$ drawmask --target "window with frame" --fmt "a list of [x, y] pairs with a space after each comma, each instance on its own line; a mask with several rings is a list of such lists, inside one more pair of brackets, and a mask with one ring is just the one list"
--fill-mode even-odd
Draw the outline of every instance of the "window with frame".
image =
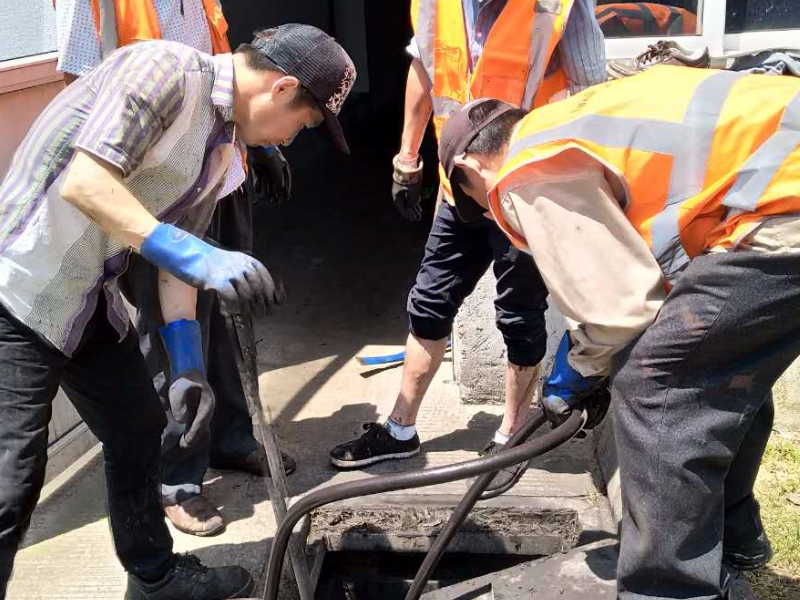
[[596, 8], [596, 16], [605, 36], [610, 38], [696, 35], [700, 33], [702, 23], [701, 14], [702, 0], [657, 0], [637, 2], [622, 2], [611, 0], [598, 0]]
[[794, 29], [800, 28], [800, 4], [795, 0], [727, 0], [726, 7], [725, 33], [730, 34], [758, 31]]
[[6, 0], [0, 10], [2, 14], [0, 21], [0, 62], [5, 61], [25, 58], [48, 53], [55, 51], [57, 46], [56, 35], [56, 16], [52, 0], [28, 0], [21, 2], [13, 2]]

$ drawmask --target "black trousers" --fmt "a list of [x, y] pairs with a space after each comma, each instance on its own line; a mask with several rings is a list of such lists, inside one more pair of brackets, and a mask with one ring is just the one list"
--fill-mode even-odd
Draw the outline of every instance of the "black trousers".
[[497, 296], [495, 300], [496, 324], [504, 338], [510, 363], [522, 366], [534, 366], [540, 362], [546, 351], [546, 336], [545, 317], [547, 290], [532, 258], [514, 247], [494, 223], [487, 219], [477, 223], [465, 224], [457, 219], [454, 208], [442, 201], [435, 216], [415, 283], [408, 296], [407, 308], [410, 331], [419, 338], [431, 340], [443, 339], [450, 334], [454, 318], [464, 300], [473, 290], [491, 263], [496, 277]]
[[0, 305], [0, 599], [4, 598], [15, 555], [27, 529], [44, 480], [52, 402], [60, 384], [64, 388], [81, 417], [102, 443], [106, 474], [109, 519], [118, 557], [126, 570], [145, 579], [154, 580], [166, 573], [172, 562], [172, 540], [165, 523], [158, 493], [158, 474], [160, 439], [165, 419], [138, 346], [137, 334], [131, 333], [121, 342], [106, 318], [106, 302], [101, 300], [85, 331], [81, 344], [73, 357], [67, 358], [11, 316]]
[[800, 253], [782, 255], [743, 251], [705, 255], [694, 259], [673, 288], [654, 323], [616, 359], [618, 371], [612, 379], [612, 412], [615, 426], [624, 507], [618, 575], [620, 600], [666, 599], [717, 600], [724, 596], [726, 575], [722, 568], [723, 547], [737, 548], [762, 532], [758, 506], [753, 494], [753, 485], [770, 432], [773, 414], [771, 390], [777, 379], [800, 353]]
[[[221, 314], [216, 293], [198, 292], [197, 318], [201, 325], [208, 380], [215, 394], [216, 404], [209, 442], [188, 450], [180, 449], [178, 442], [186, 427], [172, 418], [167, 395], [169, 381], [168, 360], [157, 330], [164, 324], [158, 294], [157, 269], [137, 255], [133, 255], [123, 283], [124, 293], [137, 309], [134, 320], [149, 373], [160, 398], [167, 421], [162, 438], [161, 493], [166, 503], [179, 502], [201, 493], [205, 471], [218, 458], [245, 456], [256, 450], [258, 445], [253, 436], [252, 425], [234, 356], [238, 349], [234, 348], [227, 331], [225, 317]], [[215, 243], [226, 248], [246, 252], [252, 252], [252, 203], [247, 194], [240, 190], [220, 200], [207, 236]]]

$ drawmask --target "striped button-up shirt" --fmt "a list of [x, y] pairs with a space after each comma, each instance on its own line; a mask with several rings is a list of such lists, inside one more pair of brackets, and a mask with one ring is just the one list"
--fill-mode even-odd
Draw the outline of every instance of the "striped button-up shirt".
[[74, 152], [79, 149], [120, 168], [125, 186], [153, 216], [200, 234], [206, 230], [226, 173], [235, 154], [233, 115], [233, 64], [231, 54], [211, 56], [177, 43], [153, 40], [129, 46], [112, 53], [101, 65], [60, 93], [39, 116], [15, 154], [10, 170], [0, 186], [0, 303], [17, 318], [69, 357], [79, 345], [85, 325], [95, 309], [100, 292], [106, 295], [109, 319], [122, 338], [127, 332], [129, 322], [116, 281], [127, 265], [130, 250], [104, 233], [92, 220], [61, 198], [59, 191]]

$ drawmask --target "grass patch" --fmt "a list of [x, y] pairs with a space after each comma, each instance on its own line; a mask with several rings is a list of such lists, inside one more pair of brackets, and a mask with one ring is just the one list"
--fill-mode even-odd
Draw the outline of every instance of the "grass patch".
[[790, 501], [789, 497], [800, 493], [800, 444], [773, 434], [764, 457], [756, 484], [756, 495], [761, 505], [762, 519], [776, 554], [768, 567], [748, 575], [757, 594], [765, 600], [800, 600], [800, 507]]

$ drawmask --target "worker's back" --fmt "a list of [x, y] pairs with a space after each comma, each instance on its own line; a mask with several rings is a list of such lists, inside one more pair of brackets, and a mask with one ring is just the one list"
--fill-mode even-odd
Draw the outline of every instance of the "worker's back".
[[651, 247], [668, 276], [707, 247], [733, 245], [766, 215], [800, 211], [800, 198], [796, 193], [800, 170], [800, 84], [797, 78], [664, 66], [658, 67], [636, 76], [596, 86], [567, 100], [535, 110], [524, 119], [511, 142], [508, 157], [499, 179], [532, 162], [540, 161], [573, 147], [591, 155], [619, 177], [621, 193], [620, 201], [629, 219]]

